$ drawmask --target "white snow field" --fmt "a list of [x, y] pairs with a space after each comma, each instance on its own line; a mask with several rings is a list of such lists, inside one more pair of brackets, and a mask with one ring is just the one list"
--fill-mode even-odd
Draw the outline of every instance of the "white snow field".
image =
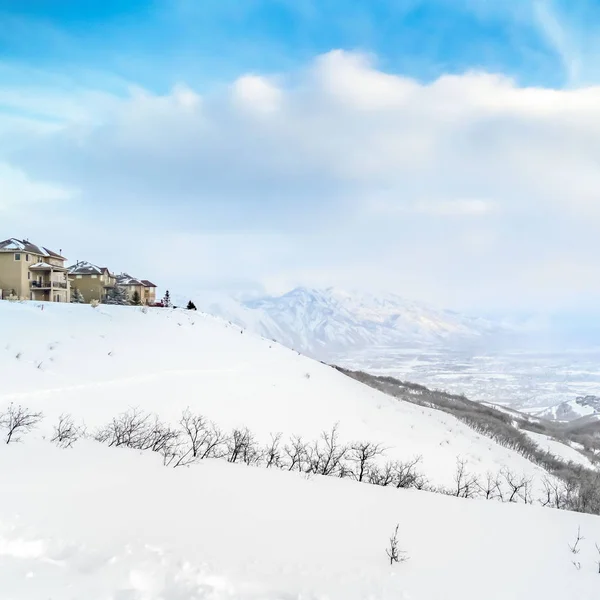
[[[73, 449], [61, 450], [47, 442], [33, 440], [1, 448], [2, 493], [0, 497], [0, 597], [4, 600], [275, 600], [597, 600], [600, 583], [594, 541], [600, 541], [600, 518], [533, 506], [459, 499], [413, 490], [397, 490], [326, 477], [306, 479], [294, 473], [208, 460], [181, 470], [163, 467], [159, 456], [82, 441]], [[409, 561], [391, 566], [384, 551], [397, 523], [400, 549], [406, 552]], [[584, 538], [578, 555], [569, 552], [580, 526]]]
[[[61, 413], [68, 412], [92, 429], [133, 406], [158, 414], [162, 420], [176, 422], [187, 406], [226, 427], [247, 426], [263, 439], [272, 431], [314, 437], [338, 421], [342, 438], [383, 442], [389, 458], [423, 457], [421, 469], [434, 484], [451, 484], [457, 456], [467, 459], [470, 471], [483, 474], [504, 467], [537, 478], [545, 473], [519, 455], [477, 434], [447, 414], [401, 402], [346, 377], [330, 368], [212, 317], [193, 312], [123, 307], [0, 302], [0, 413], [11, 401], [45, 413], [44, 422], [19, 443], [0, 445], [0, 600], [356, 600], [471, 600], [597, 599], [600, 589], [595, 542], [600, 543], [600, 518], [533, 506], [460, 499], [414, 490], [396, 490], [329, 477], [312, 476], [210, 460], [179, 469], [165, 468], [158, 454], [105, 446], [85, 439], [68, 449], [59, 449], [46, 439]], [[399, 528], [399, 545], [410, 560], [390, 566], [385, 551], [396, 524]], [[584, 538], [578, 555], [570, 552], [579, 525]]]
[[554, 439], [548, 435], [523, 430], [523, 432], [535, 442], [541, 449], [548, 452], [557, 458], [565, 462], [571, 462], [589, 469], [596, 469], [595, 465], [583, 454], [573, 447]]
[[409, 459], [422, 455], [421, 469], [434, 485], [451, 485], [458, 457], [467, 460], [470, 471], [484, 475], [508, 466], [517, 473], [538, 478], [546, 473], [520, 455], [478, 434], [452, 416], [398, 400], [363, 385], [318, 362], [203, 313], [180, 310], [151, 309], [145, 313], [136, 307], [72, 305], [4, 302], [0, 304], [0, 409], [13, 401], [45, 414], [41, 432], [50, 433], [60, 414], [69, 413], [92, 429], [104, 424], [133, 406], [158, 415], [164, 421], [176, 424], [186, 407], [207, 417], [225, 429], [248, 426], [263, 442], [274, 432], [316, 439], [323, 430], [329, 430], [338, 422], [341, 441], [365, 440], [384, 444], [389, 459]]

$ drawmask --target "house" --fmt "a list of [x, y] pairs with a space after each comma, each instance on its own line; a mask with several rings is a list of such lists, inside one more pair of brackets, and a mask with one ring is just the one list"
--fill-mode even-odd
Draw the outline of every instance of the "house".
[[26, 240], [11, 238], [0, 242], [0, 298], [16, 297], [25, 300], [29, 299], [39, 301], [62, 302], [70, 302], [70, 290], [67, 269], [64, 264], [66, 260], [62, 255], [42, 246], [38, 246]]
[[95, 265], [86, 261], [79, 261], [68, 268], [68, 274], [73, 294], [77, 289], [81, 294], [85, 302], [89, 303], [92, 301], [103, 302], [109, 290], [115, 287], [116, 281], [115, 275], [110, 272], [108, 268]]
[[132, 301], [135, 293], [137, 293], [141, 304], [148, 305], [153, 305], [156, 301], [156, 285], [148, 280], [143, 280], [135, 278], [126, 273], [121, 274], [116, 276], [116, 285], [125, 289], [127, 293], [129, 300]]
[[142, 303], [148, 305], [154, 305], [156, 302], [156, 288], [157, 286], [148, 280], [141, 280], [144, 287], [144, 292], [142, 298]]

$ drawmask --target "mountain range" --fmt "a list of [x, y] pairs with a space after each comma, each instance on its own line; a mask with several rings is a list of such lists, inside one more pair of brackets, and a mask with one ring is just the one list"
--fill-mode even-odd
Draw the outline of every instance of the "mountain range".
[[349, 292], [335, 288], [317, 289], [298, 287], [282, 295], [257, 297], [248, 299], [197, 294], [195, 301], [199, 308], [226, 319], [263, 336], [272, 339], [310, 356], [324, 360], [339, 352], [378, 347], [401, 347], [443, 345], [461, 343], [473, 343], [509, 332], [507, 326], [485, 319], [465, 316], [452, 311], [438, 309], [419, 303], [407, 300], [396, 294], [376, 295], [363, 292]]

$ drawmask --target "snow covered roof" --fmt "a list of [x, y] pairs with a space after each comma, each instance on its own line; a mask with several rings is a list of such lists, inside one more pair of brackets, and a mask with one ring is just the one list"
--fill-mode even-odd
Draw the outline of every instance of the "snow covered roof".
[[144, 285], [141, 280], [133, 277], [126, 273], [122, 273], [118, 275], [117, 274], [116, 279], [118, 284], [124, 286], [142, 286]]
[[29, 252], [34, 254], [38, 254], [43, 256], [56, 258], [66, 260], [61, 255], [45, 247], [33, 244], [27, 240], [20, 240], [16, 238], [10, 238], [0, 242], [0, 252]]
[[69, 274], [77, 275], [81, 275], [102, 274], [110, 271], [105, 267], [100, 267], [86, 261], [79, 261], [73, 265], [68, 268]]
[[47, 271], [59, 271], [63, 272], [68, 270], [66, 268], [53, 265], [43, 262], [39, 262], [34, 264], [29, 267], [30, 270]]
[[126, 273], [122, 273], [116, 276], [117, 284], [124, 286], [133, 286], [152, 287], [156, 288], [157, 286], [148, 280], [144, 280], [138, 279]]

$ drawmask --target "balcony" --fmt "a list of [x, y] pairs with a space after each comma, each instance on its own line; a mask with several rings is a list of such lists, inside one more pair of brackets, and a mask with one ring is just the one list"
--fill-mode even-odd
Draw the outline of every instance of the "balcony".
[[67, 282], [47, 281], [30, 281], [31, 288], [40, 289], [67, 289]]

